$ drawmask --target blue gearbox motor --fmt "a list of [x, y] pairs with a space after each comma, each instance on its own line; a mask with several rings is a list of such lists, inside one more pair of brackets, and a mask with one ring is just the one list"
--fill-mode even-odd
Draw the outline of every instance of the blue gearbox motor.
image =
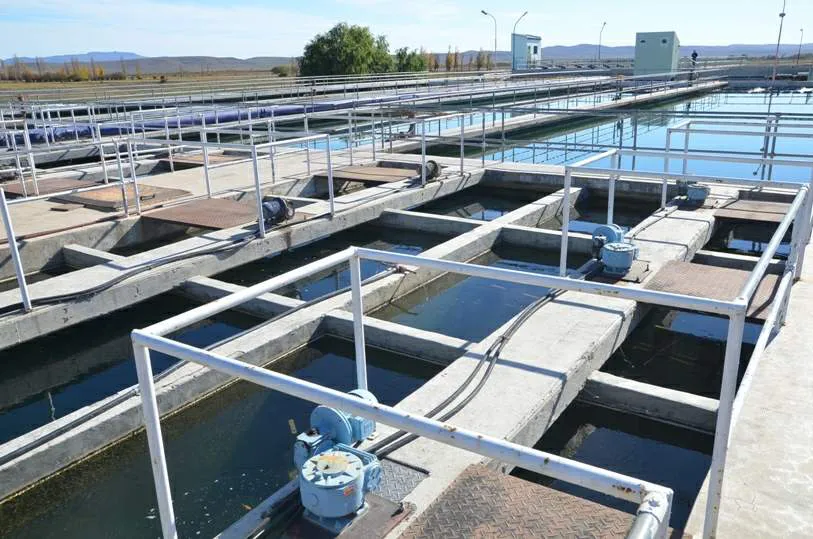
[[610, 275], [620, 276], [627, 275], [638, 255], [639, 249], [629, 240], [625, 238], [623, 229], [619, 225], [611, 224], [598, 226], [593, 233], [593, 251], [594, 257], [599, 258], [604, 266], [604, 272]]
[[[375, 431], [376, 422], [326, 406], [317, 406], [310, 415], [310, 430], [299, 435], [294, 447], [294, 460], [299, 472], [300, 498], [307, 518], [321, 527], [337, 533], [347, 526], [365, 506], [365, 494], [378, 487], [381, 476], [380, 463], [375, 455], [354, 448], [353, 444], [362, 441]], [[365, 390], [356, 390], [349, 392], [354, 396], [373, 403], [378, 402], [373, 394]]]

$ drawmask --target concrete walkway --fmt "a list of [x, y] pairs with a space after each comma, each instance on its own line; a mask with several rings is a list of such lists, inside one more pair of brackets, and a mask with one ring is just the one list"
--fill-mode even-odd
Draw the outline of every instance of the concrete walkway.
[[[731, 437], [723, 485], [717, 538], [813, 538], [813, 421], [810, 414], [813, 403], [813, 375], [810, 368], [813, 333], [810, 329], [810, 311], [813, 304], [813, 265], [808, 262], [800, 280], [793, 286], [785, 326], [767, 348], [758, 366]], [[697, 500], [685, 531], [693, 536], [701, 536], [702, 532], [708, 484], [706, 483]], [[813, 247], [807, 246], [806, 261], [813, 255]]]

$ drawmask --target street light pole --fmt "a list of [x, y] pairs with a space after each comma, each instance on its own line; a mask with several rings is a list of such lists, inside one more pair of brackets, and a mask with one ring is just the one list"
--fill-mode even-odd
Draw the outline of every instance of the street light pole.
[[[516, 21], [513, 27], [511, 38], [511, 61], [512, 71], [516, 69], [515, 62], [515, 53], [513, 49], [514, 45], [514, 35], [516, 34], [516, 30], [518, 23], [529, 13], [526, 10]], [[495, 65], [496, 63], [496, 57], [495, 59]], [[496, 44], [495, 47], [496, 49]]]
[[785, 12], [786, 4], [786, 0], [783, 0], [783, 6], [782, 10], [779, 15], [780, 17], [780, 24], [777, 44], [776, 49], [774, 62], [772, 76], [772, 86], [775, 86], [776, 79], [778, 66], [779, 54], [784, 18], [786, 14]]
[[495, 16], [490, 13], [484, 10], [481, 10], [481, 13], [492, 18], [494, 22], [494, 62], [496, 66], [497, 60], [497, 22]]
[[800, 60], [802, 47], [804, 36], [804, 28], [800, 28], [800, 35], [801, 33], [799, 47], [797, 54], [797, 66], [800, 65]]
[[603, 31], [607, 23], [606, 24], [606, 20], [602, 25], [600, 30], [598, 46], [598, 60], [600, 63], [601, 57], [601, 51], [602, 37]]

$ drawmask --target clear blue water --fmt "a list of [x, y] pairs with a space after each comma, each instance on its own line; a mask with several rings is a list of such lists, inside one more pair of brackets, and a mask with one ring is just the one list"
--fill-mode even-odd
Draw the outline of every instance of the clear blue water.
[[[414, 255], [419, 254], [426, 249], [445, 241], [447, 237], [433, 234], [366, 225], [362, 225], [308, 245], [287, 251], [273, 257], [263, 259], [217, 275], [216, 279], [247, 286], [252, 285], [340, 251], [350, 246], [355, 246]], [[329, 272], [312, 276], [277, 291], [277, 293], [307, 301], [350, 285], [349, 271], [345, 264]], [[374, 261], [362, 260], [361, 265], [362, 278], [365, 279], [385, 270], [387, 265]]]
[[[588, 464], [672, 488], [674, 493], [670, 526], [675, 529], [683, 528], [710, 466], [713, 441], [712, 437], [645, 419], [575, 402], [567, 408], [536, 445], [536, 449], [556, 454]], [[634, 514], [637, 508], [635, 504], [524, 470], [514, 470], [513, 475], [626, 512]]]
[[[629, 117], [622, 120], [600, 122], [588, 127], [555, 131], [548, 129], [516, 135], [518, 140], [536, 142], [511, 145], [511, 136], [507, 141], [506, 149], [488, 150], [486, 159], [528, 163], [569, 164], [606, 149], [597, 145], [631, 148], [635, 137], [635, 121]], [[637, 122], [637, 147], [664, 149], [666, 144], [666, 128], [683, 121], [685, 117], [667, 116], [664, 111], [685, 112], [701, 114], [706, 111], [722, 113], [765, 113], [769, 111], [768, 94], [717, 93], [659, 107], [640, 115]], [[708, 134], [692, 134], [690, 138], [689, 150], [735, 151], [760, 153], [763, 143], [763, 136], [739, 136]], [[762, 177], [761, 169], [754, 176], [755, 166], [733, 163], [690, 161], [687, 168], [688, 173], [749, 178]], [[813, 100], [809, 94], [787, 94], [775, 95], [769, 109], [773, 113], [813, 114]], [[778, 138], [776, 148], [776, 153], [797, 154], [810, 154], [810, 139]], [[809, 170], [795, 167], [778, 166], [773, 169], [773, 179], [783, 181], [810, 181]], [[634, 169], [655, 172], [663, 171], [663, 158], [636, 157]], [[793, 128], [791, 120], [786, 120], [778, 133], [812, 133], [809, 129]], [[685, 137], [681, 134], [674, 134], [669, 147], [679, 152], [683, 150]], [[678, 173], [682, 171], [682, 160], [675, 159], [670, 162], [670, 171]], [[764, 127], [740, 127], [731, 130], [764, 132]], [[623, 168], [632, 168], [632, 157], [625, 157], [621, 164]], [[610, 167], [608, 159], [594, 163], [592, 167]], [[725, 126], [714, 129], [730, 129]]]
[[[180, 537], [213, 537], [288, 481], [294, 472], [292, 448], [296, 435], [290, 431], [289, 421], [293, 421], [297, 430], [305, 430], [314, 404], [243, 382], [233, 385], [162, 422], [163, 433]], [[161, 536], [146, 438], [142, 432], [48, 480], [20, 496], [0, 505], [0, 536], [20, 538], [140, 538]], [[332, 338], [323, 338], [273, 364], [274, 370], [344, 391], [355, 388], [355, 367], [352, 343]], [[417, 360], [370, 348], [367, 353], [370, 389], [386, 404], [393, 405], [419, 387], [440, 369]]]
[[[198, 305], [177, 297], [159, 296], [129, 308], [48, 335], [0, 352], [0, 443], [10, 440], [137, 383], [129, 332], [133, 329], [147, 326]], [[177, 333], [174, 337], [182, 342], [203, 347], [231, 336], [258, 323], [257, 319], [232, 313], [226, 313]], [[157, 375], [176, 361], [155, 351], [152, 355], [154, 371]]]
[[[691, 312], [654, 308], [650, 312], [604, 365], [601, 370], [626, 378], [712, 398], [719, 398], [728, 322], [725, 318]], [[761, 328], [761, 323], [747, 322], [745, 328], [740, 364], [740, 376], [744, 372]]]
[[[425, 330], [432, 331], [473, 342], [479, 341], [489, 335], [531, 303], [548, 292], [546, 288], [458, 275], [446, 275], [411, 293], [395, 300], [370, 315], [374, 317]], [[537, 273], [558, 274], [558, 253], [513, 247], [502, 245], [474, 260], [477, 264]], [[572, 255], [569, 261], [571, 267], [577, 267], [587, 260], [578, 260]]]

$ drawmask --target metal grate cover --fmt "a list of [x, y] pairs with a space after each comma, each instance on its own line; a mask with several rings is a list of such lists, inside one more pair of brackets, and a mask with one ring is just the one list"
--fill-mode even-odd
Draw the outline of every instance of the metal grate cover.
[[[79, 180], [68, 178], [56, 178], [54, 179], [43, 179], [37, 181], [37, 185], [40, 195], [43, 195], [98, 185], [98, 182], [86, 180]], [[1, 185], [6, 193], [18, 197], [23, 195], [22, 186], [18, 180]], [[34, 184], [32, 180], [26, 180], [25, 185], [28, 196], [34, 196]]]
[[632, 525], [633, 515], [511, 476], [500, 473], [481, 465], [471, 465], [406, 530], [400, 538], [507, 538], [532, 537], [559, 538], [563, 537], [594, 538], [624, 537]]
[[[666, 264], [650, 279], [645, 288], [659, 291], [727, 301], [735, 299], [750, 275], [750, 271], [698, 264], [687, 262], [673, 261]], [[779, 280], [777, 275], [766, 274], [758, 286], [748, 310], [748, 318], [764, 319], [770, 310]]]

